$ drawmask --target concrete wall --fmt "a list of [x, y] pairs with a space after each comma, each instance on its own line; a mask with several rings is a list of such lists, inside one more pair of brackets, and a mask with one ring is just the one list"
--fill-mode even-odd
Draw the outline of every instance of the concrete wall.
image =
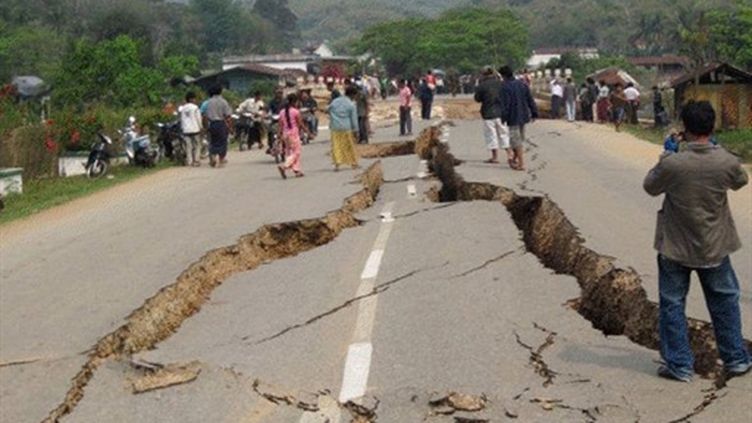
[[[89, 152], [82, 152], [78, 153], [68, 153], [58, 158], [58, 173], [60, 177], [67, 177], [83, 175], [87, 172], [86, 171], [84, 166], [88, 158]], [[128, 163], [126, 155], [121, 155], [116, 157], [111, 158], [110, 163], [112, 166], [126, 164]]]
[[12, 193], [16, 193], [19, 194], [23, 192], [23, 187], [22, 168], [0, 168], [0, 195], [5, 196]]

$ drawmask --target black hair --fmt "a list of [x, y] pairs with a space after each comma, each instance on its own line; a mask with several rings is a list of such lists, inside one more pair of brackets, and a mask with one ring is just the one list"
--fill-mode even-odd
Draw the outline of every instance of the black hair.
[[569, 83], [573, 82], [573, 79], [570, 77], [568, 77], [567, 79], [567, 83], [568, 81]]
[[689, 101], [683, 108], [681, 112], [681, 118], [686, 131], [694, 135], [703, 136], [711, 135], [714, 131], [716, 116], [715, 112], [709, 101]]
[[588, 77], [586, 80], [587, 83], [590, 84], [595, 84], [595, 82], [593, 78], [592, 77]]
[[500, 67], [498, 71], [504, 79], [506, 79], [510, 80], [514, 78], [514, 74], [510, 66], [507, 65]]
[[263, 94], [261, 92], [257, 90], [257, 92], [256, 90], [253, 94], [254, 97], [259, 97]]
[[195, 92], [191, 91], [188, 91], [185, 96], [185, 100], [186, 102], [190, 102], [196, 98], [196, 96]]
[[627, 88], [634, 87], [634, 83], [630, 82], [627, 83]]
[[350, 98], [355, 97], [358, 93], [358, 89], [357, 87], [353, 85], [350, 85], [346, 87], [345, 91], [345, 95]]
[[653, 90], [657, 90], [660, 88], [657, 86], [653, 86], [652, 88]]
[[209, 88], [208, 92], [209, 96], [212, 96], [221, 95], [223, 88], [221, 84], [214, 84]]
[[292, 129], [293, 128], [293, 124], [291, 120], [290, 115], [289, 109], [294, 106], [297, 102], [298, 98], [297, 94], [293, 93], [292, 93], [287, 96], [287, 102], [285, 105], [285, 110], [286, 118], [288, 129]]

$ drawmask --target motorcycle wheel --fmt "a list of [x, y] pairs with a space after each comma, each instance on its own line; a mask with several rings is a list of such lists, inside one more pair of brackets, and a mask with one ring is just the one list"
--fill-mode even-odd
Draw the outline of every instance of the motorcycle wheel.
[[107, 162], [101, 160], [97, 160], [87, 168], [87, 175], [89, 179], [96, 179], [106, 174], [108, 169], [108, 165]]
[[180, 166], [187, 166], [188, 164], [187, 154], [185, 150], [181, 147], [179, 148], [174, 150], [174, 153], [173, 151], [175, 162]]

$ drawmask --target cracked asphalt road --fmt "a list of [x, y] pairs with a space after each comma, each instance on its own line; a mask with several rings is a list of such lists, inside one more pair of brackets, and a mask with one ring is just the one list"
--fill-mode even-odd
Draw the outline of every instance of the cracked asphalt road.
[[[698, 380], [685, 386], [654, 377], [656, 353], [618, 337], [606, 338], [565, 304], [581, 292], [572, 277], [553, 274], [525, 249], [513, 220], [501, 205], [487, 202], [436, 204], [409, 195], [407, 186], [414, 183], [420, 195], [436, 182], [412, 179], [420, 167], [418, 157], [402, 156], [383, 160], [385, 183], [375, 205], [357, 215], [365, 224], [345, 231], [328, 245], [233, 276], [215, 290], [200, 312], [187, 320], [173, 336], [133, 359], [159, 363], [201, 362], [202, 371], [194, 382], [137, 395], [131, 394], [126, 382], [134, 370], [124, 362], [108, 361], [96, 372], [77, 408], [62, 422], [298, 422], [350, 421], [352, 412], [336, 403], [360, 303], [378, 296], [371, 339], [373, 351], [366, 393], [377, 400], [376, 420], [386, 422], [448, 422], [474, 418], [500, 422], [514, 415], [520, 421], [669, 421], [684, 418], [706, 400], [712, 381]], [[39, 422], [59, 403], [86, 357], [78, 355], [122, 323], [123, 319], [209, 249], [231, 244], [264, 224], [315, 217], [340, 207], [342, 199], [358, 190], [350, 172], [330, 173], [324, 143], [305, 147], [306, 179], [281, 181], [265, 158], [256, 153], [233, 156], [227, 169], [174, 169], [101, 195], [101, 205], [87, 200], [85, 210], [73, 205], [32, 218], [30, 222], [1, 230], [0, 362], [33, 361], [0, 367], [0, 422]], [[490, 182], [530, 194], [548, 193], [580, 230], [589, 248], [618, 258], [618, 265], [637, 269], [652, 300], [656, 295], [652, 229], [659, 202], [642, 194], [641, 181], [660, 149], [599, 127], [541, 121], [530, 127], [529, 173], [481, 164], [485, 157], [480, 122], [459, 122], [449, 131], [452, 152], [466, 163], [456, 169], [469, 182]], [[736, 379], [691, 421], [748, 421], [752, 377]], [[380, 210], [394, 202], [392, 229], [372, 291], [365, 297], [358, 293], [362, 271], [381, 226]], [[434, 393], [486, 394], [488, 407], [476, 413], [433, 414], [429, 402]], [[752, 339], [752, 256], [747, 248], [734, 257], [742, 285], [745, 335]], [[253, 389], [256, 380], [273, 385], [295, 398], [317, 397], [319, 411], [273, 404]], [[744, 243], [752, 248], [752, 192], [747, 188], [731, 198]], [[707, 319], [701, 295], [695, 289], [689, 305], [690, 316]], [[394, 140], [393, 128], [380, 129], [377, 139]]]

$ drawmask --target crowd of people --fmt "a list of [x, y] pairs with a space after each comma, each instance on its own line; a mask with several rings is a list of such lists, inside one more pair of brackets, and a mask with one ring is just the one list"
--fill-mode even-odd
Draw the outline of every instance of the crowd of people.
[[[592, 122], [613, 124], [618, 132], [624, 123], [635, 125], [639, 122], [638, 113], [642, 106], [642, 94], [633, 82], [617, 82], [610, 84], [603, 80], [596, 82], [593, 78], [589, 77], [578, 87], [570, 76], [563, 80], [558, 78], [552, 79], [550, 83], [551, 103], [551, 118], [558, 119], [564, 117], [570, 122], [577, 120]], [[652, 109], [656, 127], [663, 127], [669, 124], [668, 114], [663, 102], [663, 90], [657, 86], [652, 86]]]
[[[230, 138], [234, 135], [238, 140], [241, 147], [251, 149], [255, 146], [273, 156], [284, 158], [278, 166], [280, 174], [285, 179], [290, 171], [297, 177], [305, 176], [301, 165], [302, 147], [318, 136], [319, 112], [328, 113], [334, 171], [338, 171], [342, 166], [359, 167], [355, 143], [369, 143], [369, 138], [373, 133], [370, 123], [371, 99], [373, 95], [372, 85], [367, 77], [355, 77], [344, 81], [344, 95], [331, 83], [326, 84], [330, 94], [328, 106], [321, 110], [310, 89], [299, 89], [286, 95], [282, 88], [276, 89], [272, 98], [266, 103], [258, 91], [253, 92], [234, 109], [223, 96], [223, 87], [218, 84], [207, 90], [208, 98], [198, 106], [196, 92], [187, 92], [184, 102], [177, 110], [183, 135], [184, 148], [188, 156], [188, 164], [200, 167], [202, 158], [208, 156], [210, 166], [220, 168], [225, 166]], [[424, 118], [430, 119], [431, 104], [424, 105]], [[208, 154], [201, 153], [208, 148]]]

